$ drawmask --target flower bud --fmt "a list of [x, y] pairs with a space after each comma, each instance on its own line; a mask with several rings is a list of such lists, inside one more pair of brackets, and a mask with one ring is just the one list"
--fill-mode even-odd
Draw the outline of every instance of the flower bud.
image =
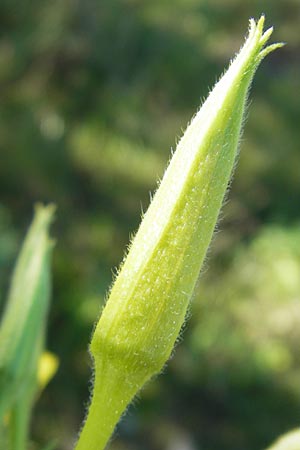
[[7, 303], [4, 311], [0, 329], [0, 423], [5, 413], [15, 407], [26, 392], [34, 392], [38, 388], [37, 381], [38, 362], [43, 348], [46, 320], [50, 295], [50, 265], [53, 243], [48, 236], [48, 229], [53, 217], [54, 208], [52, 205], [45, 207], [38, 205], [35, 212], [35, 216], [21, 249], [13, 275]]
[[89, 414], [76, 450], [102, 450], [120, 416], [132, 398], [149, 378], [160, 371], [169, 357], [185, 319], [187, 309], [208, 247], [212, 236], [233, 169], [236, 158], [248, 90], [255, 71], [263, 57], [282, 44], [263, 47], [272, 33], [272, 28], [263, 34], [264, 16], [257, 23], [251, 18], [249, 35], [244, 45], [190, 124], [181, 139], [149, 208], [145, 215], [117, 277], [92, 339], [91, 350], [95, 365], [95, 385]]

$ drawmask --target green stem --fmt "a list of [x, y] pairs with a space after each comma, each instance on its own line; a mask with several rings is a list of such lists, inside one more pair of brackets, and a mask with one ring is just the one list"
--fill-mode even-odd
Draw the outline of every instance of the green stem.
[[26, 450], [29, 431], [30, 420], [31, 412], [33, 401], [33, 394], [31, 389], [28, 391], [24, 391], [23, 396], [19, 398], [17, 403], [13, 407], [11, 411], [8, 428], [9, 428], [9, 450]]
[[112, 434], [117, 423], [126, 406], [132, 399], [136, 392], [137, 388], [136, 384], [132, 383], [132, 374], [128, 376], [108, 363], [104, 367], [96, 369], [94, 385], [93, 390], [93, 394], [87, 417], [80, 435], [79, 440], [74, 450], [103, 450]]

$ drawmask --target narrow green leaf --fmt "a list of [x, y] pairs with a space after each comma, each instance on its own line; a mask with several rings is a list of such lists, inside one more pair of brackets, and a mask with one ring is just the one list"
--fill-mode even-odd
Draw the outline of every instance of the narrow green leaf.
[[161, 183], [134, 239], [127, 257], [122, 266], [96, 328], [91, 343], [91, 351], [95, 366], [95, 382], [90, 409], [76, 449], [81, 450], [100, 450], [104, 448], [119, 418], [133, 397], [150, 377], [159, 372], [171, 354], [174, 344], [185, 319], [186, 311], [217, 221], [219, 213], [235, 162], [248, 90], [257, 67], [264, 56], [282, 44], [264, 47], [272, 31], [268, 30], [263, 34], [264, 16], [257, 23], [251, 18], [249, 35], [243, 47], [191, 122], [179, 143]]
[[[28, 232], [18, 258], [13, 275], [5, 311], [2, 318], [0, 330], [0, 424], [3, 419], [4, 415], [10, 412], [11, 423], [14, 423], [14, 410], [17, 418], [16, 423], [23, 423], [28, 419], [21, 417], [30, 402], [29, 398], [34, 394], [37, 384], [37, 363], [43, 348], [45, 327], [50, 294], [50, 261], [53, 244], [48, 235], [48, 229], [53, 217], [54, 207], [36, 206], [34, 219]], [[28, 417], [29, 410], [25, 413]]]

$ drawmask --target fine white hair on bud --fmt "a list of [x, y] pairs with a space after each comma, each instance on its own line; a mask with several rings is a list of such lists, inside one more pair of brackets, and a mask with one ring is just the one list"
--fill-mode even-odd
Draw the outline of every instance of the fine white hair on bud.
[[248, 91], [254, 74], [262, 58], [283, 44], [265, 45], [272, 32], [272, 27], [263, 34], [264, 16], [256, 22], [251, 18], [248, 37], [243, 46], [187, 128], [179, 142], [157, 191], [132, 242], [131, 247], [111, 290], [110, 295], [95, 330], [90, 346], [95, 368], [95, 383], [89, 412], [75, 450], [100, 450], [104, 448], [117, 422], [131, 400], [148, 379], [160, 371], [168, 359], [185, 319], [187, 309], [208, 247], [214, 230], [235, 162]]

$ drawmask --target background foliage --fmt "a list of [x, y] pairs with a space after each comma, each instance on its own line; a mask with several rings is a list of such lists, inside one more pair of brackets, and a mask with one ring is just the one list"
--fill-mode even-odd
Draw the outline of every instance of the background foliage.
[[131, 233], [137, 228], [141, 212], [149, 203], [149, 192], [153, 191], [183, 128], [239, 46], [249, 17], [266, 13], [267, 24], [275, 24], [275, 40], [287, 40], [288, 46], [270, 56], [263, 64], [256, 77], [239, 161], [228, 203], [224, 207], [221, 222], [193, 302], [183, 342], [178, 343], [176, 353], [161, 376], [149, 383], [118, 428], [111, 450], [260, 450], [281, 433], [300, 424], [300, 311], [299, 307], [300, 275], [299, 91], [300, 8], [298, 0], [255, 1], [225, 0], [84, 0], [2, 0], [0, 6], [0, 76], [1, 92], [0, 115], [0, 222], [1, 308], [14, 258], [32, 214], [32, 204], [37, 201], [54, 202], [58, 205], [57, 219], [52, 233], [57, 239], [54, 261], [54, 285], [47, 346], [61, 359], [59, 371], [37, 404], [32, 427], [32, 450], [55, 438], [58, 450], [71, 449], [83, 416], [88, 397], [89, 360], [87, 347], [95, 319], [99, 313], [112, 278], [112, 269], [118, 266]]

